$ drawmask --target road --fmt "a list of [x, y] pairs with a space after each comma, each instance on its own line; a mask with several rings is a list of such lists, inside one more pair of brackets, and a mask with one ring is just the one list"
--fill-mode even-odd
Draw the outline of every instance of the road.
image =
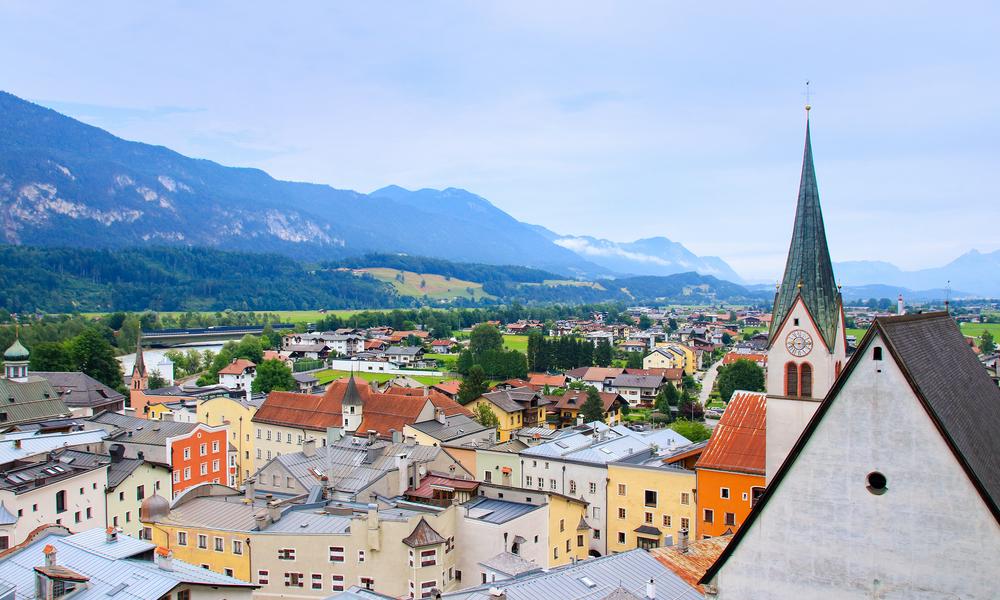
[[714, 383], [718, 373], [718, 370], [722, 363], [721, 359], [710, 366], [703, 376], [701, 382], [702, 387], [699, 393], [699, 400], [703, 406], [706, 406], [708, 402], [709, 396], [714, 386]]

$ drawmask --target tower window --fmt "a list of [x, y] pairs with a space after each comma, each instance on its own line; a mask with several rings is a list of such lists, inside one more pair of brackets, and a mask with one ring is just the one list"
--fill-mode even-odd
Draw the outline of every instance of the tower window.
[[793, 321], [793, 325], [795, 326], [799, 326], [800, 322], [799, 318], [794, 318]]
[[873, 471], [867, 475], [867, 488], [869, 492], [875, 495], [883, 495], [887, 490], [887, 479], [885, 475], [877, 471]]
[[878, 346], [873, 348], [873, 360], [878, 361], [883, 360], [883, 354], [882, 347]]
[[786, 363], [786, 386], [785, 395], [791, 397], [798, 396], [798, 368], [796, 364], [792, 362]]
[[800, 369], [800, 395], [803, 397], [811, 397], [812, 393], [812, 372], [811, 365], [805, 362]]

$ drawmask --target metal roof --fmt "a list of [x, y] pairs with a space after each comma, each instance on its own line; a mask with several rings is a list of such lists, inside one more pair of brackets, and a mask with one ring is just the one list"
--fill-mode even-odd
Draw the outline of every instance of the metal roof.
[[[31, 456], [44, 453], [65, 447], [100, 443], [107, 434], [104, 430], [81, 431], [53, 434], [40, 434], [36, 431], [27, 431], [4, 434], [0, 440], [0, 464], [11, 462]], [[19, 442], [20, 448], [15, 447], [19, 445], [15, 441]]]
[[34, 372], [34, 374], [47, 380], [61, 395], [64, 402], [70, 407], [77, 407], [98, 408], [105, 405], [124, 401], [125, 397], [121, 394], [86, 374], [82, 372]]
[[542, 568], [533, 561], [525, 559], [518, 555], [505, 551], [479, 563], [483, 567], [503, 574], [512, 577], [539, 570]]
[[654, 446], [663, 451], [669, 451], [673, 448], [689, 444], [689, 440], [670, 429], [662, 429], [649, 432], [636, 432], [622, 426], [615, 426], [596, 435], [581, 433], [561, 438], [529, 448], [522, 452], [521, 456], [557, 459], [580, 463], [605, 464], [623, 459], [641, 452], [648, 452]]
[[269, 525], [264, 529], [262, 533], [280, 533], [301, 535], [312, 534], [349, 534], [352, 520], [350, 516], [334, 515], [327, 513], [322, 509], [313, 510], [291, 510], [284, 512], [278, 521]]
[[435, 419], [414, 423], [409, 426], [442, 442], [493, 429], [482, 425], [473, 419], [463, 414], [457, 414], [445, 417], [445, 424]]
[[541, 508], [540, 504], [536, 505], [482, 497], [478, 497], [462, 505], [465, 509], [465, 518], [493, 524], [502, 524], [518, 518]]
[[490, 600], [490, 587], [500, 588], [505, 592], [507, 600], [599, 600], [619, 591], [619, 587], [640, 598], [646, 598], [646, 584], [651, 579], [655, 582], [656, 600], [703, 600], [702, 594], [643, 550], [637, 549], [626, 552], [582, 561], [577, 563], [533, 573], [529, 573], [510, 579], [446, 594], [444, 598], [459, 600]]
[[167, 515], [156, 521], [180, 526], [199, 527], [232, 531], [256, 531], [255, 515], [265, 508], [264, 502], [245, 503], [243, 495], [229, 495], [227, 496], [205, 496], [193, 498], [172, 507]]
[[766, 393], [760, 392], [735, 391], [722, 417], [713, 431], [708, 443], [696, 464], [696, 468], [704, 468], [753, 474], [763, 476], [765, 472], [766, 423]]
[[186, 423], [166, 421], [150, 420], [122, 415], [116, 413], [104, 412], [92, 417], [90, 421], [96, 425], [100, 425], [104, 429], [113, 428], [108, 440], [139, 444], [160, 446], [165, 445], [168, 438], [184, 435], [189, 433], [201, 424], [195, 423]]
[[24, 382], [0, 377], [0, 413], [5, 413], [4, 426], [8, 426], [56, 418], [71, 415], [70, 411], [57, 392], [48, 381], [31, 374]]

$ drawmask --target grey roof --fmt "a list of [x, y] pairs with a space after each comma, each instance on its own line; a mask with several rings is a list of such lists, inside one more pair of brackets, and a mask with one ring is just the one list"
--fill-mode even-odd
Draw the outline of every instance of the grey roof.
[[291, 510], [284, 512], [279, 521], [268, 525], [264, 530], [265, 533], [287, 533], [299, 535], [314, 534], [346, 534], [350, 532], [351, 516], [334, 515], [326, 513], [322, 508], [317, 510]]
[[206, 496], [194, 497], [174, 505], [166, 516], [156, 521], [182, 526], [201, 527], [231, 531], [256, 531], [255, 515], [266, 508], [265, 502], [259, 501], [245, 504], [243, 495], [233, 494], [224, 496]]
[[[34, 430], [6, 433], [0, 440], [0, 465], [66, 447], [90, 444], [99, 444], [107, 434], [102, 430], [78, 431], [62, 433], [46, 433], [40, 434]], [[20, 448], [16, 447], [19, 442]]]
[[48, 381], [34, 375], [29, 375], [25, 382], [17, 381], [0, 377], [0, 413], [6, 413], [6, 418], [3, 422], [4, 427], [20, 424], [46, 420], [71, 415], [70, 411], [57, 392]]
[[410, 534], [401, 540], [405, 544], [411, 547], [418, 548], [445, 543], [446, 539], [439, 534], [422, 516], [419, 521]]
[[657, 375], [637, 375], [623, 374], [614, 378], [610, 384], [616, 388], [619, 387], [656, 388], [663, 385], [665, 377]]
[[81, 372], [35, 372], [35, 374], [47, 380], [62, 396], [63, 400], [68, 407], [95, 408], [114, 403], [124, 402], [125, 397], [121, 394], [86, 374]]
[[523, 558], [510, 552], [503, 552], [479, 563], [483, 567], [503, 574], [512, 577], [535, 571], [539, 571], [542, 568], [534, 562]]
[[12, 491], [16, 494], [35, 489], [39, 487], [62, 481], [93, 470], [106, 467], [110, 462], [109, 456], [71, 450], [62, 450], [52, 453], [46, 460], [28, 463], [24, 466], [8, 469], [0, 480], [0, 489]]
[[410, 355], [414, 356], [423, 352], [423, 348], [419, 346], [392, 346], [385, 351], [385, 355]]
[[659, 537], [661, 534], [661, 530], [655, 527], [647, 525], [641, 525], [633, 530], [633, 531], [640, 534], [654, 536]]
[[841, 295], [836, 285], [825, 233], [811, 146], [810, 126], [807, 120], [806, 137], [798, 199], [792, 235], [783, 278], [775, 299], [768, 343], [774, 344], [774, 338], [798, 297], [802, 298], [828, 348], [834, 347], [841, 306]]
[[140, 418], [121, 415], [116, 413], [104, 412], [92, 417], [89, 421], [110, 432], [109, 440], [149, 445], [164, 445], [168, 438], [189, 433], [199, 425], [195, 423], [187, 423], [149, 420]]
[[459, 413], [445, 417], [445, 424], [435, 419], [416, 423], [409, 426], [438, 440], [443, 442], [480, 432], [492, 430], [492, 428], [484, 426], [464, 414]]
[[297, 372], [292, 374], [293, 378], [299, 383], [316, 383], [320, 380], [311, 372]]
[[119, 534], [117, 542], [106, 542], [104, 531], [100, 528], [69, 536], [55, 533], [40, 536], [29, 544], [5, 557], [0, 563], [0, 580], [12, 583], [17, 587], [17, 598], [35, 598], [35, 566], [44, 565], [43, 547], [50, 544], [57, 550], [57, 563], [90, 578], [87, 587], [73, 594], [73, 599], [88, 600], [106, 600], [113, 595], [116, 600], [145, 600], [162, 597], [181, 584], [253, 588], [257, 586], [174, 559], [171, 571], [162, 570], [151, 561], [138, 557], [151, 555], [154, 545]]
[[352, 586], [345, 591], [337, 593], [324, 599], [326, 600], [395, 600], [395, 596], [388, 596], [356, 586]]
[[622, 588], [640, 598], [645, 598], [646, 584], [650, 579], [654, 579], [656, 590], [656, 600], [703, 600], [702, 594], [641, 548], [622, 553], [590, 559], [540, 572], [529, 573], [510, 579], [446, 594], [443, 598], [469, 600], [489, 600], [491, 587], [501, 588], [506, 594], [507, 600], [596, 600], [605, 598]]
[[491, 499], [484, 497], [477, 497], [462, 505], [465, 510], [465, 517], [471, 519], [493, 524], [501, 524], [505, 523], [541, 508], [541, 506], [498, 499]]
[[517, 454], [528, 448], [527, 444], [517, 439], [512, 438], [506, 442], [500, 443], [487, 448], [482, 448], [478, 450], [484, 451], [499, 452]]
[[532, 400], [536, 398], [539, 400], [535, 406], [542, 406], [550, 403], [549, 401], [542, 398], [540, 394], [531, 388], [527, 387], [521, 387], [504, 390], [498, 390], [486, 393], [482, 396], [505, 412], [515, 412], [527, 408]]
[[[109, 465], [108, 472], [108, 489], [113, 490], [146, 462], [142, 459], [134, 458], [122, 458], [117, 462], [113, 462]], [[147, 463], [156, 468], [157, 465], [153, 463]]]
[[527, 457], [553, 458], [580, 463], [605, 464], [623, 459], [641, 453], [648, 454], [653, 446], [657, 446], [657, 452], [672, 452], [674, 448], [690, 444], [689, 440], [670, 429], [662, 429], [649, 432], [635, 432], [623, 426], [616, 426], [603, 431], [603, 441], [595, 438], [594, 434], [580, 433], [543, 443], [525, 450], [520, 454]]

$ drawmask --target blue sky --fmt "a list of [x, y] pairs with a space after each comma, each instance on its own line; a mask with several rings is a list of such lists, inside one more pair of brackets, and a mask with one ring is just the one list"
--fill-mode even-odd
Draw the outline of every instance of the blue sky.
[[476, 192], [521, 220], [544, 225], [560, 233], [597, 236], [622, 241], [664, 234], [700, 254], [721, 255], [748, 279], [774, 280], [782, 269], [792, 221], [804, 131], [804, 80], [812, 80], [814, 151], [833, 260], [884, 259], [908, 269], [941, 265], [970, 249], [998, 250], [996, 175], [1000, 170], [999, 7], [988, 2], [769, 2], [350, 2], [90, 2], [0, 3], [0, 87], [121, 135], [227, 164], [260, 167], [277, 177], [367, 191], [392, 183], [411, 188], [457, 186]]

